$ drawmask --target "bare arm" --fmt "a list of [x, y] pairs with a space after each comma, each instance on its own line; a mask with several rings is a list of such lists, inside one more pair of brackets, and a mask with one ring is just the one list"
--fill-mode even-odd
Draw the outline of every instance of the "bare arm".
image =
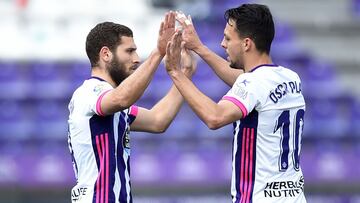
[[[165, 97], [162, 98], [154, 107], [149, 110], [144, 108], [139, 108], [139, 112], [137, 117], [131, 126], [131, 130], [136, 131], [143, 131], [157, 133], [161, 133], [165, 131], [173, 120], [178, 112], [180, 108], [183, 101], [183, 98], [175, 86], [173, 85]], [[186, 76], [190, 79], [196, 68], [195, 60], [188, 50], [182, 49], [181, 54], [181, 70]]]
[[101, 110], [104, 115], [109, 115], [129, 107], [137, 101], [143, 93], [149, 84], [152, 78], [154, 73], [157, 68], [163, 57], [159, 52], [160, 51], [154, 50], [145, 62], [139, 66], [137, 70], [123, 81], [119, 86], [105, 94], [101, 101]]
[[144, 63], [140, 65], [138, 69], [121, 83], [119, 86], [105, 94], [102, 98], [100, 102], [102, 114], [106, 115], [112, 114], [114, 113], [127, 108], [136, 102], [140, 97], [148, 86], [153, 76], [153, 75], [165, 54], [166, 48], [166, 44], [169, 40], [174, 32], [175, 26], [175, 14], [172, 12], [166, 14], [164, 21], [160, 25], [157, 47], [150, 55]]
[[230, 86], [234, 84], [237, 78], [244, 71], [240, 70], [234, 69], [229, 66], [229, 62], [224, 59], [206, 47], [201, 41], [197, 33], [193, 24], [190, 16], [186, 17], [182, 13], [177, 13], [176, 19], [181, 25], [183, 29], [183, 41], [185, 41], [185, 47], [192, 50], [198, 54], [213, 70], [224, 82]]
[[226, 100], [222, 100], [217, 104], [204, 94], [182, 73], [178, 71], [170, 71], [169, 74], [177, 88], [188, 103], [191, 108], [206, 125], [211, 129], [217, 129], [226, 125], [242, 118], [242, 113], [240, 109], [234, 104]]
[[131, 125], [131, 131], [142, 131], [156, 133], [161, 133], [165, 131], [168, 127], [175, 117], [180, 108], [183, 101], [183, 98], [174, 85], [172, 86], [166, 96], [161, 99], [158, 103], [149, 110], [149, 109], [139, 107], [139, 111], [137, 117]]
[[203, 45], [202, 45], [193, 50], [213, 69], [213, 70], [219, 78], [223, 80], [227, 85], [232, 86], [235, 82], [238, 76], [243, 73], [243, 71], [238, 69], [234, 69], [229, 66], [229, 62], [224, 59], [211, 50], [207, 47]]
[[216, 129], [223, 126], [235, 121], [242, 117], [242, 112], [237, 106], [232, 103], [228, 101], [221, 101], [217, 104], [208, 97], [201, 92], [185, 75], [185, 74], [180, 71], [179, 66], [178, 59], [180, 56], [176, 50], [180, 49], [180, 43], [175, 36], [168, 44], [167, 48], [166, 67], [167, 71], [174, 83], [177, 88], [193, 110], [208, 127], [212, 129]]

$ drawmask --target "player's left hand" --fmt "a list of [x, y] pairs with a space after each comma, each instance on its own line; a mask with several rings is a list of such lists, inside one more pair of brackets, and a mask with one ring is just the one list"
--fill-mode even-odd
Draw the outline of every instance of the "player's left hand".
[[160, 54], [164, 56], [166, 53], [166, 48], [167, 44], [173, 35], [175, 31], [175, 12], [171, 11], [167, 13], [166, 12], [165, 18], [162, 22], [160, 26], [158, 39], [157, 42], [157, 49], [159, 50]]
[[180, 11], [179, 12], [175, 12], [175, 19], [180, 23], [183, 30], [183, 34], [182, 35], [184, 43], [185, 41], [185, 46], [186, 48], [194, 51], [197, 52], [198, 49], [204, 46], [199, 37], [194, 26], [190, 15], [189, 14], [186, 18], [185, 14]]
[[176, 31], [171, 40], [172, 41], [169, 41], [167, 45], [166, 50], [165, 66], [168, 73], [171, 74], [171, 72], [175, 72], [180, 71], [181, 51], [181, 40], [182, 36], [181, 35], [181, 31]]
[[181, 46], [181, 70], [186, 76], [190, 78], [194, 73], [196, 70], [197, 65], [196, 61], [197, 62], [195, 57], [193, 51], [190, 50], [185, 48], [185, 43], [186, 42], [182, 41]]

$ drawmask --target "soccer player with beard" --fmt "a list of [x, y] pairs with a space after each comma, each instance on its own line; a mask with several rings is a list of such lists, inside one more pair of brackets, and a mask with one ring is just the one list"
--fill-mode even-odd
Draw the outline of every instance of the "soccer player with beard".
[[[86, 51], [91, 64], [91, 77], [82, 84], [74, 93], [68, 106], [70, 113], [68, 122], [69, 126], [68, 143], [72, 158], [77, 183], [71, 192], [72, 202], [117, 203], [128, 203], [133, 202], [130, 187], [130, 146], [129, 131], [142, 131], [156, 133], [160, 133], [165, 131], [179, 110], [183, 100], [182, 96], [173, 85], [169, 91], [154, 107], [149, 110], [134, 105], [146, 89], [154, 73], [166, 52], [166, 44], [175, 31], [175, 12], [168, 12], [161, 24], [157, 43], [157, 47], [140, 66], [132, 31], [126, 26], [109, 22], [100, 23], [93, 28], [87, 36], [86, 45]], [[195, 64], [187, 50], [183, 50], [182, 61], [184, 73], [190, 78], [195, 69]]]
[[[305, 203], [304, 188], [304, 180], [300, 165], [301, 138], [304, 124], [305, 102], [302, 94], [300, 77], [296, 73], [287, 68], [274, 64], [269, 54], [275, 31], [271, 13], [267, 6], [256, 4], [244, 4], [236, 8], [232, 8], [226, 11], [224, 16], [227, 22], [224, 31], [224, 37], [221, 44], [228, 56], [227, 61], [217, 55], [202, 44], [192, 24], [191, 18], [180, 13], [176, 16], [183, 28], [182, 37], [183, 41], [174, 39], [169, 42], [167, 49], [166, 68], [175, 85], [193, 110], [210, 129], [217, 129], [233, 122], [234, 136], [233, 141], [231, 194], [233, 203]], [[225, 82], [232, 87], [217, 104], [200, 91], [196, 87], [180, 70], [180, 50], [181, 44], [187, 48], [193, 50], [210, 65], [218, 76]]]

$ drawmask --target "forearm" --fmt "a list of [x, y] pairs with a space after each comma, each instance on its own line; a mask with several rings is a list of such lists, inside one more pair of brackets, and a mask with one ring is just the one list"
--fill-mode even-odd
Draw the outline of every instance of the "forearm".
[[220, 117], [219, 110], [217, 104], [208, 97], [201, 92], [181, 71], [171, 72], [170, 75], [176, 87], [182, 95], [192, 109], [199, 117], [205, 124], [211, 128], [215, 125]]
[[128, 98], [129, 99], [128, 104], [129, 106], [136, 102], [141, 96], [145, 90], [148, 86], [153, 76], [163, 57], [157, 51], [153, 51], [150, 55], [147, 60], [138, 67], [138, 69], [125, 80], [120, 84], [118, 88], [115, 89], [119, 91], [119, 94], [127, 94], [126, 98]]
[[165, 97], [164, 97], [150, 110], [154, 116], [155, 122], [155, 124], [162, 132], [166, 130], [177, 114], [178, 113], [182, 103], [183, 103], [183, 98], [175, 86], [176, 85], [173, 85]]
[[198, 48], [194, 50], [214, 71], [218, 77], [222, 79], [224, 82], [230, 86], [232, 86], [235, 82], [237, 78], [244, 71], [240, 70], [231, 68], [230, 69], [229, 62], [224, 59], [206, 47], [206, 46], [203, 45]]
[[154, 73], [159, 65], [163, 57], [156, 49], [150, 55], [138, 68], [135, 72], [128, 77], [117, 87], [106, 95], [105, 96], [109, 98], [109, 102], [108, 109], [105, 108], [106, 113], [109, 114], [116, 112], [123, 109], [127, 108], [136, 102], [141, 96], [145, 90], [148, 86], [152, 78]]

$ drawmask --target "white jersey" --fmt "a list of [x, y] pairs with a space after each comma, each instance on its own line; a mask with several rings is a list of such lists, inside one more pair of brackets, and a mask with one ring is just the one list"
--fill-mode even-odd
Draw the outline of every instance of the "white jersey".
[[231, 192], [233, 202], [240, 203], [305, 203], [306, 201], [304, 194], [304, 178], [299, 163], [300, 159], [301, 141], [301, 137], [304, 123], [305, 103], [301, 90], [301, 82], [299, 76], [294, 72], [286, 68], [275, 65], [262, 65], [255, 68], [250, 72], [239, 76], [231, 89], [222, 99], [231, 101], [241, 109], [243, 115], [242, 119], [234, 123], [234, 136], [233, 143]]
[[105, 81], [99, 78], [93, 77], [82, 84], [74, 93], [68, 107], [70, 112], [68, 123], [69, 127], [68, 143], [72, 157], [77, 183], [71, 192], [72, 202], [81, 203], [127, 203], [132, 202], [132, 198], [130, 190], [130, 168], [130, 150], [129, 137], [130, 125], [135, 119], [138, 107], [134, 106], [109, 116], [104, 116], [101, 110], [101, 101], [103, 97], [109, 90], [113, 89], [111, 85]]

